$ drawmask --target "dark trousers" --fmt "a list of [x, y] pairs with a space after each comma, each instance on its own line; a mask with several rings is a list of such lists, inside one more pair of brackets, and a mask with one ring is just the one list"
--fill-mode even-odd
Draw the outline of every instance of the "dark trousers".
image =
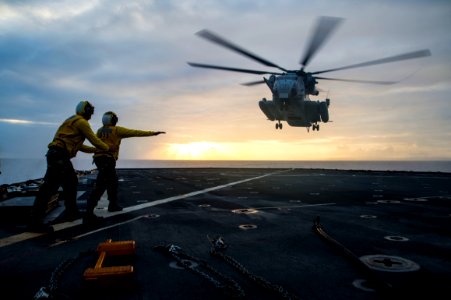
[[116, 171], [116, 161], [113, 157], [105, 156], [101, 156], [94, 158], [94, 164], [96, 164], [98, 171], [96, 182], [93, 190], [88, 199], [87, 204], [87, 214], [92, 214], [94, 209], [104, 192], [107, 191], [108, 198], [110, 207], [118, 204], [118, 177]]
[[31, 223], [40, 223], [45, 216], [49, 199], [58, 192], [59, 187], [62, 187], [64, 196], [65, 208], [68, 213], [73, 213], [78, 212], [76, 201], [77, 192], [78, 178], [66, 150], [58, 147], [51, 147], [46, 154], [47, 162], [47, 170], [45, 175], [43, 184], [41, 185], [33, 205], [31, 217]]

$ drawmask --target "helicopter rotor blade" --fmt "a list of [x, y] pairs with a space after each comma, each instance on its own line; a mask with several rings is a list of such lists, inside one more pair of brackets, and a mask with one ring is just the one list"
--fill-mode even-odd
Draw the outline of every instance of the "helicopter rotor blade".
[[265, 81], [263, 80], [258, 80], [260, 81], [255, 81], [244, 83], [240, 84], [242, 85], [247, 86], [252, 86], [265, 83]]
[[212, 32], [205, 29], [195, 33], [198, 35], [212, 42], [227, 48], [231, 50], [241, 54], [258, 62], [270, 67], [274, 67], [279, 69], [285, 72], [287, 72], [287, 70], [265, 59], [261, 58], [254, 54], [228, 41], [222, 38], [216, 34]]
[[322, 16], [318, 21], [314, 32], [311, 37], [309, 45], [304, 55], [303, 59], [301, 59], [300, 63], [302, 66], [302, 70], [306, 66], [319, 49], [330, 36], [331, 34], [343, 20], [343, 18], [334, 17], [330, 17]]
[[388, 63], [405, 60], [424, 57], [432, 55], [429, 49], [424, 49], [422, 50], [416, 51], [402, 54], [394, 56], [384, 58], [370, 61], [351, 65], [330, 69], [319, 71], [313, 72], [310, 74], [318, 74], [335, 71], [347, 69], [363, 67], [368, 66], [381, 64]]
[[316, 76], [313, 78], [323, 80], [340, 81], [358, 83], [365, 83], [374, 84], [389, 85], [394, 84], [400, 82], [398, 81], [375, 81], [363, 80], [345, 79], [332, 78], [324, 77], [318, 77]]
[[264, 71], [245, 69], [228, 67], [213, 65], [188, 62], [188, 65], [195, 67], [205, 68], [222, 70], [229, 71], [245, 73], [257, 74], [261, 75], [268, 74], [280, 75], [283, 73], [279, 73], [268, 71]]

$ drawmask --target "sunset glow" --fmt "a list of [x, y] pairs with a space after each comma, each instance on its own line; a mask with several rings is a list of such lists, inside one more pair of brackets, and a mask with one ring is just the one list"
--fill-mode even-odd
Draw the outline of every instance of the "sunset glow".
[[[2, 105], [0, 112], [0, 157], [42, 158], [62, 121], [75, 113], [75, 107], [80, 100], [89, 100], [96, 108], [89, 122], [94, 133], [102, 126], [103, 112], [114, 111], [119, 117], [118, 126], [139, 130], [166, 132], [157, 136], [123, 140], [120, 150], [120, 160], [391, 160], [451, 160], [451, 83], [451, 59], [449, 31], [451, 24], [449, 1], [394, 1], [380, 0], [377, 5], [346, 0], [339, 4], [333, 1], [306, 1], [286, 0], [274, 5], [274, 1], [211, 1], [202, 6], [196, 1], [150, 1], [97, 1], [78, 1], [3, 1], [0, 5], [0, 35], [2, 66], [0, 73], [0, 97]], [[302, 70], [312, 74], [332, 73], [324, 78], [317, 76], [319, 95], [310, 95], [310, 101], [329, 101], [329, 122], [320, 124], [322, 130], [308, 130], [302, 127], [292, 127], [282, 119], [283, 131], [260, 109], [259, 100], [274, 98], [268, 84], [246, 84], [263, 82], [272, 74], [282, 74], [282, 70]], [[343, 19], [316, 51], [307, 51], [320, 16]], [[211, 31], [250, 53], [255, 53], [261, 60], [224, 46], [198, 34], [202, 30]], [[247, 70], [252, 72], [233, 72], [193, 67], [189, 62]], [[402, 60], [386, 60], [387, 64], [369, 63], [410, 53]], [[397, 82], [389, 85], [354, 82], [351, 79], [369, 82], [386, 81]], [[77, 158], [92, 159], [92, 154], [79, 151]], [[430, 49], [431, 57], [422, 56], [424, 52], [411, 52], [421, 49]], [[277, 22], [267, 22], [276, 16]]]
[[224, 146], [220, 144], [216, 143], [204, 142], [191, 142], [193, 143], [181, 144], [169, 144], [169, 150], [170, 156], [174, 159], [184, 159], [188, 160], [193, 159], [219, 159], [227, 152]]

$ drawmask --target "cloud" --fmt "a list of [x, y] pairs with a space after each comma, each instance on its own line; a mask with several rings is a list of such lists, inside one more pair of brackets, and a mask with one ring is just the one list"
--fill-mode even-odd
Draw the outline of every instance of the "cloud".
[[[118, 113], [121, 125], [131, 128], [164, 130], [169, 133], [164, 137], [126, 142], [121, 150], [122, 158], [170, 158], [168, 148], [172, 144], [210, 143], [229, 149], [226, 157], [253, 159], [305, 159], [403, 157], [451, 157], [447, 129], [451, 121], [451, 104], [447, 97], [451, 92], [451, 38], [449, 34], [451, 5], [446, 1], [332, 1], [324, 0], [309, 2], [291, 0], [269, 1], [226, 0], [222, 1], [128, 1], [112, 0], [48, 1], [11, 1], [0, 4], [0, 98], [2, 105], [0, 112], [0, 134], [11, 139], [1, 144], [2, 154], [41, 155], [59, 123], [72, 114], [79, 100], [88, 99], [96, 106], [96, 112], [91, 121], [94, 130], [101, 125], [100, 119], [104, 111], [112, 110]], [[271, 93], [265, 85], [245, 87], [239, 83], [262, 79], [260, 75], [245, 74], [193, 68], [187, 65], [189, 61], [263, 70], [270, 68], [198, 37], [195, 32], [207, 28], [268, 60], [290, 69], [297, 69], [316, 19], [320, 14], [346, 18], [344, 22], [311, 61], [306, 70], [311, 71], [327, 69], [426, 48], [431, 48], [432, 57], [372, 67], [330, 73], [330, 77], [376, 80], [403, 80], [394, 86], [379, 86], [319, 80], [319, 85], [325, 92], [312, 99], [331, 98], [330, 114], [333, 122], [321, 125], [321, 131], [307, 133], [306, 129], [284, 126], [284, 130], [276, 130], [259, 109], [258, 102], [262, 97], [271, 98]], [[22, 146], [24, 140], [40, 147], [36, 154]], [[39, 126], [39, 134], [32, 136], [33, 125]]]
[[27, 120], [9, 119], [4, 119], [0, 118], [0, 122], [8, 123], [13, 124], [20, 124], [37, 125], [57, 125], [56, 123], [44, 122], [40, 122]]

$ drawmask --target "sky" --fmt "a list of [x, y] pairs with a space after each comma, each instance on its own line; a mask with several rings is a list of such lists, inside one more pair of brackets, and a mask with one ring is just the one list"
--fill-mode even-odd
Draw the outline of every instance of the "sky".
[[[56, 130], [62, 121], [75, 113], [75, 106], [82, 100], [89, 100], [95, 107], [95, 113], [90, 121], [94, 131], [101, 126], [102, 113], [112, 110], [118, 114], [120, 126], [143, 130], [165, 131], [166, 135], [126, 139], [121, 143], [120, 159], [200, 160], [451, 160], [451, 2], [435, 0], [366, 1], [232, 0], [170, 0], [136, 1], [130, 0], [62, 1], [0, 1], [0, 158], [43, 158]], [[322, 91], [314, 100], [332, 99], [329, 111], [331, 122], [321, 124], [321, 130], [307, 132], [306, 128], [285, 126], [281, 130], [275, 130], [275, 123], [268, 120], [258, 107], [258, 101], [264, 98], [271, 99], [271, 91], [264, 85], [245, 87], [241, 83], [263, 79], [261, 75], [248, 74], [190, 67], [186, 62], [194, 62], [260, 70], [278, 71], [198, 37], [195, 33], [203, 29], [207, 29], [264, 58], [288, 69], [298, 69], [316, 21], [321, 16], [339, 17], [345, 19], [310, 62], [305, 71], [312, 72], [381, 58], [422, 49], [430, 49], [432, 55], [428, 57], [350, 70], [320, 74], [328, 77], [373, 80], [401, 80], [395, 85], [377, 85], [319, 80], [318, 86]], [[78, 158], [90, 158], [89, 154], [79, 152]]]

